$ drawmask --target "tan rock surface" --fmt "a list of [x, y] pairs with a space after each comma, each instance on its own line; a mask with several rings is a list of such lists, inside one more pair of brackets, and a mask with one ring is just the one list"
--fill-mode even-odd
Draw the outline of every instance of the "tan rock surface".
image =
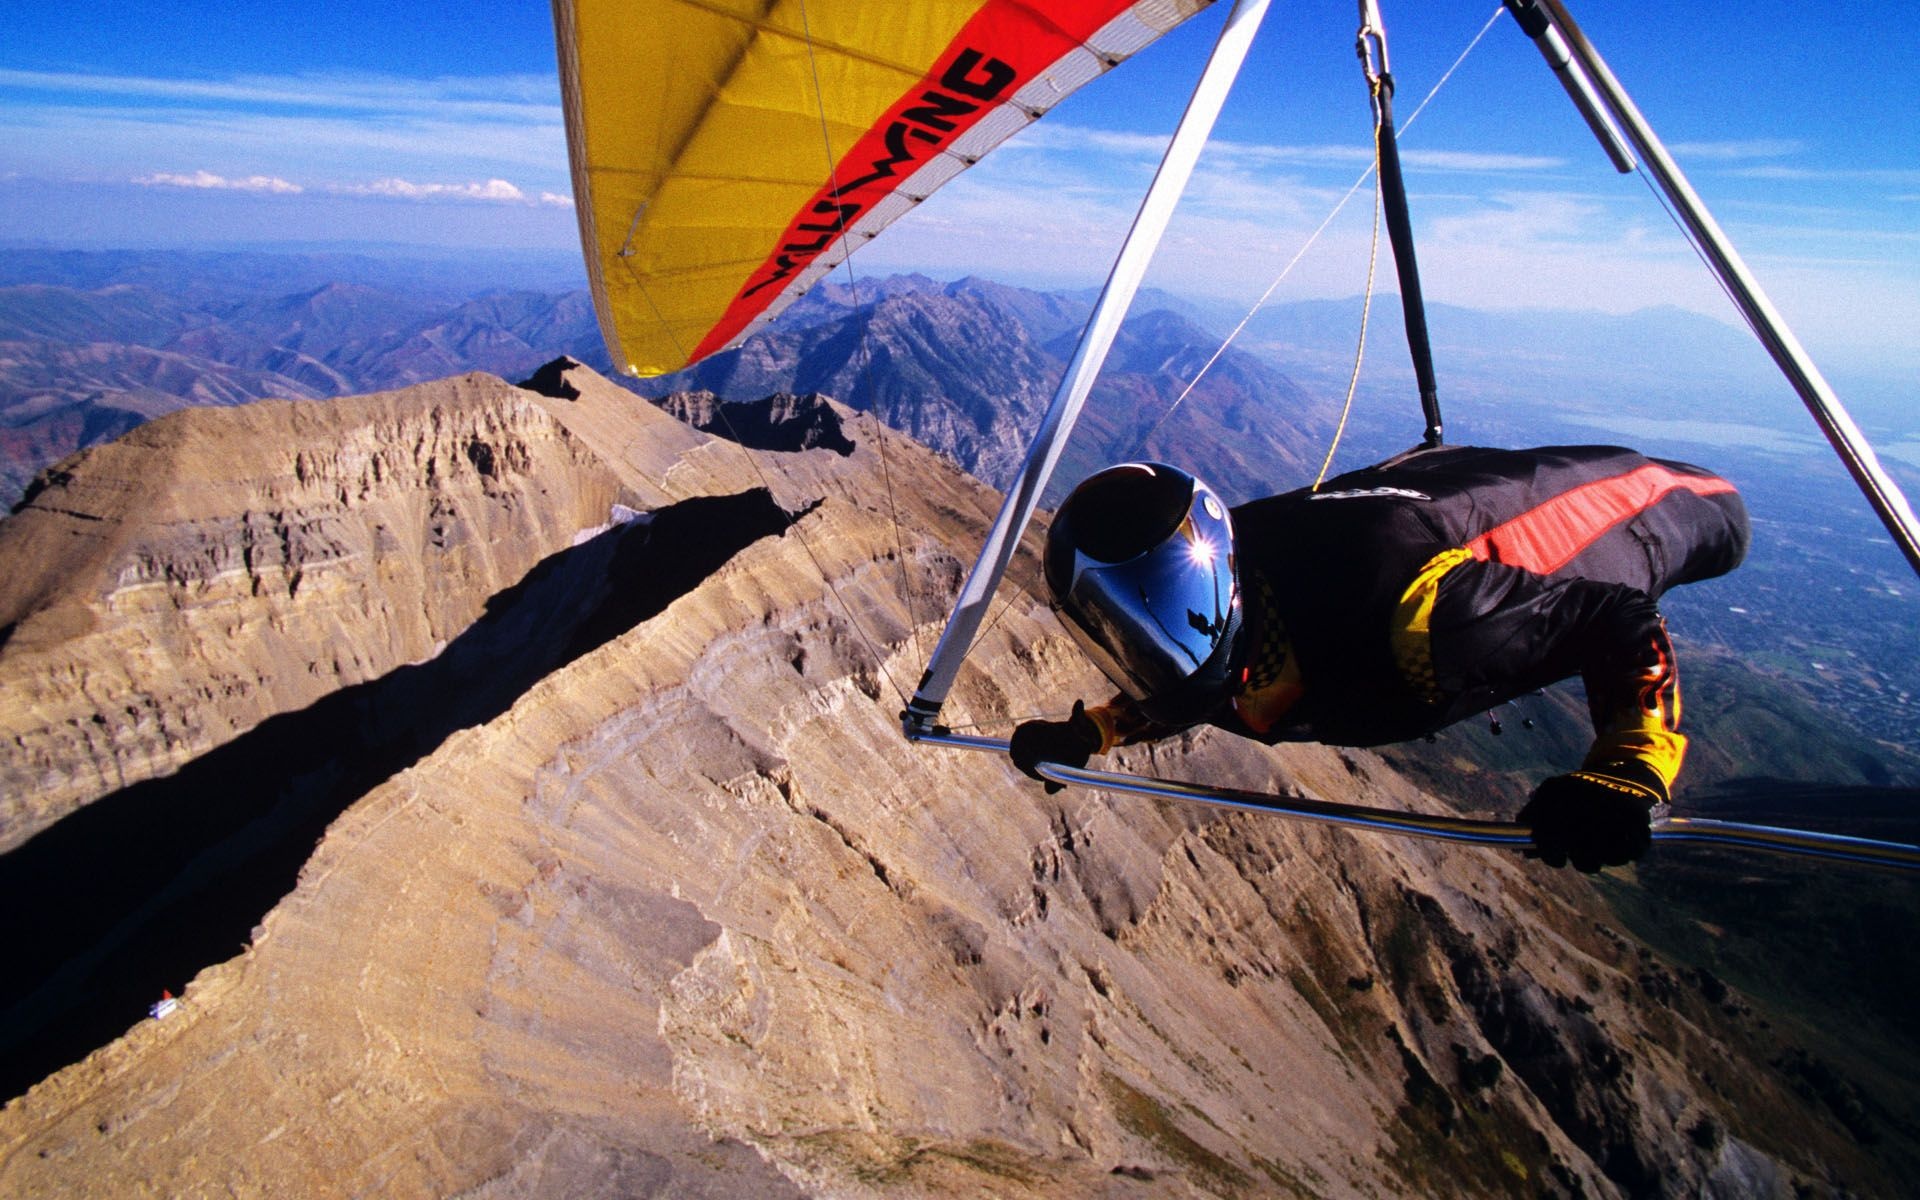
[[[1606, 924], [1587, 887], [1516, 859], [1074, 789], [1049, 798], [995, 757], [904, 744], [896, 714], [994, 498], [941, 462], [859, 418], [855, 453], [754, 454], [665, 426], [582, 369], [580, 399], [503, 401], [485, 380], [418, 388], [452, 409], [507, 412], [581, 460], [543, 483], [563, 514], [521, 528], [559, 537], [618, 493], [648, 506], [768, 483], [798, 527], [751, 543], [668, 607], [533, 684], [502, 715], [455, 735], [342, 814], [244, 954], [201, 971], [172, 1018], [145, 1022], [0, 1112], [0, 1192], [9, 1195], [973, 1195], [1018, 1196], [1786, 1195], [1832, 1169], [1872, 1178], [1832, 1125], [1751, 1064], [1746, 1031], [1686, 994], [1652, 1005], [1640, 994], [1654, 965]], [[956, 723], [1026, 716], [1098, 688], [1041, 603], [1011, 592], [945, 714]], [[1123, 758], [1161, 773], [1380, 804], [1437, 808], [1371, 755], [1307, 746], [1276, 753], [1206, 734]], [[390, 594], [366, 554], [334, 594]], [[260, 639], [273, 625], [236, 603], [236, 631]], [[314, 626], [283, 618], [282, 664]], [[1683, 1133], [1707, 1116], [1728, 1133], [1715, 1145]], [[411, 411], [425, 400], [402, 392], [378, 402]], [[877, 486], [882, 443], [897, 490]]]
[[[277, 713], [430, 656], [476, 619], [485, 601], [587, 527], [602, 524], [621, 491], [616, 476], [533, 396], [490, 376], [473, 375], [418, 389], [316, 403], [280, 401], [174, 413], [70, 460], [0, 530], [0, 629], [8, 630], [0, 660], [8, 685], [1, 699], [0, 849], [10, 848], [81, 803], [177, 766]], [[679, 432], [663, 418], [655, 423], [669, 447]]]

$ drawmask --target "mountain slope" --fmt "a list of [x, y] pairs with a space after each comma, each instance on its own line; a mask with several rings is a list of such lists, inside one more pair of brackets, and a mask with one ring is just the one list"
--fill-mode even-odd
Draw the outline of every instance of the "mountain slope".
[[469, 376], [427, 393], [385, 393], [341, 401], [339, 425], [307, 404], [276, 402], [178, 412], [86, 452], [46, 477], [0, 529], [0, 663], [8, 681], [0, 712], [9, 753], [0, 766], [0, 847], [11, 847], [83, 802], [186, 762], [271, 715], [303, 707], [331, 691], [430, 656], [478, 616], [487, 596], [506, 586], [585, 527], [604, 522], [621, 484], [524, 393], [490, 377]]
[[[1520, 860], [1077, 790], [1049, 797], [994, 757], [906, 745], [896, 726], [900, 697], [995, 496], [934, 456], [840, 409], [853, 450], [745, 451], [689, 430], [576, 367], [539, 395], [472, 378], [353, 403], [284, 405], [258, 462], [297, 461], [375, 436], [408, 413], [451, 431], [505, 417], [552, 448], [541, 472], [556, 535], [588, 523], [527, 575], [455, 589], [484, 611], [442, 654], [472, 667], [525, 640], [552, 645], [484, 706], [485, 674], [425, 677], [397, 665], [350, 698], [355, 721], [409, 739], [423, 710], [466, 709], [341, 808], [315, 846], [294, 834], [298, 883], [261, 915], [243, 952], [198, 971], [174, 1016], [142, 1023], [0, 1111], [0, 1191], [38, 1193], [888, 1195], [1686, 1195], [1897, 1194], [1913, 1153], [1903, 1134], [1866, 1150], [1832, 1110], [1795, 1092], [1792, 1050], [1766, 1023], [1618, 934], [1587, 883]], [[1121, 756], [1133, 768], [1397, 807], [1441, 809], [1371, 754], [1302, 746], [1276, 752], [1205, 733]], [[1018, 593], [971, 658], [945, 716], [992, 729], [1097, 686], [1040, 601]], [[262, 480], [211, 449], [181, 461], [167, 491], [222, 546]], [[378, 552], [332, 559], [332, 595], [382, 594], [397, 611], [460, 552], [431, 538], [403, 542], [420, 574], [383, 570]], [[447, 456], [398, 454], [361, 514], [349, 487], [340, 526], [472, 481]], [[97, 581], [141, 556], [95, 547], [96, 574], [42, 587], [38, 614], [101, 613]], [[261, 568], [262, 595], [230, 610], [236, 647], [271, 639], [279, 561]], [[150, 620], [191, 605], [207, 577], [160, 573], [142, 595]], [[111, 455], [76, 462], [64, 494], [130, 492]], [[263, 794], [289, 803], [325, 782], [261, 752]], [[323, 660], [338, 628], [286, 620], [288, 666]], [[759, 490], [793, 521], [783, 533], [719, 513]], [[40, 614], [15, 635], [45, 649], [91, 633]], [[132, 506], [115, 547], [160, 542]], [[91, 692], [103, 717], [132, 694], [122, 682]], [[615, 500], [652, 516], [601, 530]], [[725, 547], [673, 575], [699, 537]], [[455, 508], [516, 508], [481, 488]], [[878, 441], [910, 489], [882, 485]], [[213, 849], [187, 872], [218, 879]]]
[[[1088, 306], [1074, 300], [972, 279], [945, 284], [902, 276], [855, 289], [821, 288], [772, 331], [689, 370], [638, 385], [649, 396], [693, 387], [738, 401], [781, 391], [816, 391], [872, 413], [996, 487], [1010, 482], [1071, 358]], [[1059, 476], [1068, 484], [1111, 462], [1152, 456], [1198, 468], [1235, 501], [1308, 481], [1332, 427], [1328, 407], [1258, 360], [1234, 349], [1227, 352], [1184, 401], [1180, 399], [1220, 342], [1182, 315], [1156, 308], [1125, 322], [1064, 457]]]
[[[303, 398], [344, 395], [426, 381], [478, 369], [518, 378], [536, 369], [559, 346], [592, 363], [607, 364], [586, 292], [485, 291], [453, 298], [423, 281], [410, 287], [361, 263], [359, 273], [383, 282], [311, 282], [318, 264], [292, 256], [240, 256], [259, 267], [253, 279], [229, 278], [236, 265], [218, 256], [38, 255], [0, 254], [0, 278], [11, 261], [40, 262], [43, 271], [76, 283], [24, 283], [0, 287], [0, 498], [10, 505], [39, 469], [163, 413], [186, 407], [239, 404], [270, 397]], [[268, 290], [298, 282], [298, 291]]]

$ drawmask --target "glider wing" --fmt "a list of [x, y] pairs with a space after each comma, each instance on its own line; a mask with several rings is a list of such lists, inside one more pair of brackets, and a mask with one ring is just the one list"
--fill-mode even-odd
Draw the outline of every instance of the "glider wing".
[[585, 256], [602, 330], [617, 367], [638, 375], [668, 374], [740, 341], [781, 312], [862, 243], [1067, 95], [1210, 4], [1212, 0], [918, 0], [880, 5], [864, 0], [553, 0], [574, 191]]

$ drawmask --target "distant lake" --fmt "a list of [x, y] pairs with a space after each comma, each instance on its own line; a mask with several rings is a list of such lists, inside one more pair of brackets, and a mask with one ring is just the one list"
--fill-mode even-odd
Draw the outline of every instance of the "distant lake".
[[[1804, 454], [1825, 451], [1828, 444], [1815, 433], [1796, 434], [1772, 428], [1729, 422], [1586, 414], [1566, 414], [1565, 420], [1626, 435], [1629, 439], [1689, 442], [1719, 447], [1740, 447], [1785, 454]], [[1891, 447], [1879, 448], [1879, 453], [1902, 457], [1920, 454], [1920, 443], [1901, 443]]]

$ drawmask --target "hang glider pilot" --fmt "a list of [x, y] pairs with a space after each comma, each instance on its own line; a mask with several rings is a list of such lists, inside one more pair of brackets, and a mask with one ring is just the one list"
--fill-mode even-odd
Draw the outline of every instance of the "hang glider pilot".
[[1703, 469], [1611, 447], [1558, 447], [1513, 451], [1461, 446], [1422, 449], [1327, 482], [1227, 509], [1212, 490], [1183, 471], [1158, 464], [1123, 464], [1088, 477], [1062, 503], [1046, 539], [1043, 574], [1063, 623], [1121, 693], [1093, 709], [1078, 700], [1066, 721], [1025, 721], [1011, 739], [1011, 758], [1029, 776], [1040, 761], [1083, 767], [1091, 755], [1206, 723], [1258, 740], [1369, 746], [1414, 739], [1576, 674], [1585, 682], [1596, 737], [1579, 769], [1543, 781], [1519, 814], [1544, 862], [1590, 871], [1635, 860], [1650, 845], [1649, 810], [1667, 802], [1685, 751], [1675, 659], [1656, 601], [1670, 587], [1723, 574], [1741, 563], [1750, 535], [1744, 504], [1732, 485]]

